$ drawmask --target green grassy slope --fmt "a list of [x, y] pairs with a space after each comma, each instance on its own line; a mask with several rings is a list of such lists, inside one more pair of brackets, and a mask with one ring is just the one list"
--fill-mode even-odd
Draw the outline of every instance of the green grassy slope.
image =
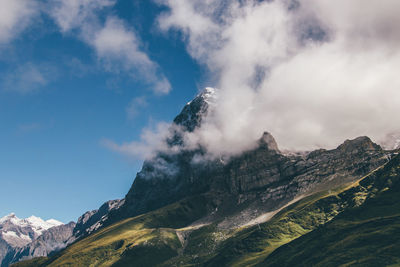
[[48, 259], [47, 257], [38, 257], [30, 260], [24, 261], [19, 262], [12, 265], [14, 267], [32, 267], [34, 266], [39, 267], [44, 266]]
[[348, 209], [330, 222], [284, 246], [278, 249], [267, 258], [260, 266], [380, 266], [400, 266], [400, 163], [398, 157], [384, 168], [361, 182], [359, 184], [373, 193], [369, 197], [362, 206]]
[[254, 265], [262, 261], [277, 248], [313, 230], [331, 220], [346, 208], [357, 205], [361, 202], [358, 190], [353, 190], [359, 186], [355, 184], [348, 189], [342, 188], [328, 192], [321, 192], [305, 198], [290, 206], [284, 209], [276, 215], [268, 222], [243, 230], [236, 235], [226, 241], [221, 247], [216, 256], [206, 262], [206, 266], [249, 266]]
[[[165, 207], [162, 209], [142, 215], [124, 220], [103, 229], [75, 243], [60, 253], [49, 259], [40, 261], [41, 266], [126, 266], [128, 261], [130, 266], [153, 266], [177, 255], [182, 245], [177, 236], [175, 228], [180, 228], [200, 218], [206, 214], [207, 208], [207, 202], [202, 196], [192, 197]], [[24, 266], [39, 266], [37, 262], [27, 261]]]
[[357, 182], [330, 191], [313, 194], [283, 209], [266, 223], [245, 228], [226, 230], [219, 229], [216, 223], [198, 228], [186, 227], [192, 222], [204, 216], [210, 209], [205, 197], [200, 196], [184, 200], [149, 213], [119, 222], [103, 229], [77, 242], [50, 259], [42, 259], [38, 262], [28, 261], [19, 266], [97, 266], [252, 266], [257, 265], [264, 266], [327, 265], [337, 266], [341, 264], [356, 263], [367, 265], [375, 263], [398, 264], [400, 232], [400, 198], [399, 189], [400, 157], [396, 157], [390, 163]]

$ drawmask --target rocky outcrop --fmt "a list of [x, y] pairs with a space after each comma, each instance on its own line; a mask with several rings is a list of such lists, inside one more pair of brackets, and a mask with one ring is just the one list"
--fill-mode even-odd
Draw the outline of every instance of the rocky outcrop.
[[71, 243], [78, 239], [87, 235], [98, 229], [102, 224], [108, 217], [109, 212], [115, 209], [117, 209], [123, 204], [124, 200], [111, 200], [104, 203], [100, 208], [96, 210], [88, 211], [78, 218], [76, 225], [73, 230], [73, 232], [69, 241]]

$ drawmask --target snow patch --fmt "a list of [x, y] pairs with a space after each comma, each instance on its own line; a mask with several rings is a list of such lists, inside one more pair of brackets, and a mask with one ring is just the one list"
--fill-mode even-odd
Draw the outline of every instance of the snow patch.
[[32, 240], [28, 235], [27, 235], [20, 233], [19, 233], [12, 231], [3, 231], [1, 235], [2, 239], [7, 242], [7, 243], [13, 247], [21, 247], [26, 245], [33, 241]]
[[[203, 98], [204, 101], [208, 104], [213, 104], [216, 102], [217, 96], [217, 90], [214, 88], [210, 87], [206, 87], [203, 91], [196, 96], [195, 99], [199, 97]], [[189, 105], [191, 104], [193, 100], [192, 100], [186, 103], [188, 104], [185, 105]]]

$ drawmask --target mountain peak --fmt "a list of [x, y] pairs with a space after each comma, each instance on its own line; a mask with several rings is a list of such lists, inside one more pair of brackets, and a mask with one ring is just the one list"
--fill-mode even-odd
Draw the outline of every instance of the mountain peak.
[[201, 95], [206, 101], [215, 100], [216, 96], [216, 89], [211, 87], [207, 87], [200, 93], [200, 97]]
[[33, 215], [25, 219], [21, 219], [17, 217], [15, 213], [10, 213], [10, 214], [0, 219], [0, 225], [5, 224], [12, 226], [11, 225], [22, 228], [28, 228], [32, 230], [37, 236], [41, 235], [44, 231], [56, 226], [63, 225], [63, 223], [58, 221], [54, 219], [50, 219], [46, 221], [45, 221], [39, 217]]
[[382, 148], [378, 145], [373, 142], [369, 137], [365, 136], [361, 136], [351, 140], [347, 140], [337, 148], [340, 150], [344, 151], [348, 151], [361, 150], [365, 151], [372, 150], [372, 151], [381, 150]]
[[45, 221], [41, 218], [33, 215], [24, 220], [30, 223], [33, 227], [42, 228], [47, 230], [48, 229], [55, 226], [62, 225], [63, 223], [58, 221], [54, 219], [50, 219], [46, 221]]
[[5, 218], [16, 218], [16, 214], [13, 212], [3, 217], [2, 219]]
[[19, 220], [19, 219], [16, 215], [15, 213], [11, 213], [1, 218], [0, 219], [0, 224], [5, 222], [8, 221], [15, 220]]
[[260, 140], [259, 141], [260, 146], [265, 147], [269, 150], [273, 150], [277, 152], [279, 152], [279, 149], [277, 144], [273, 136], [268, 132], [264, 132]]
[[206, 87], [202, 92], [197, 95], [194, 99], [186, 104], [178, 116], [174, 119], [174, 123], [184, 128], [186, 131], [191, 132], [196, 128], [201, 125], [202, 120], [209, 110], [209, 107], [215, 104], [216, 96], [217, 93], [215, 89], [210, 87]]
[[189, 101], [186, 105], [190, 105], [193, 101], [197, 99], [201, 99], [209, 104], [212, 103], [214, 103], [217, 96], [217, 91], [215, 88], [211, 87], [205, 87], [193, 100]]

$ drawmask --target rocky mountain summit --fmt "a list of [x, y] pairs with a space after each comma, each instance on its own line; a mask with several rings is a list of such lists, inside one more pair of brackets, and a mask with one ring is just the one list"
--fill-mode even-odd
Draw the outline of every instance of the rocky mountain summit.
[[22, 259], [27, 259], [38, 256], [46, 256], [50, 253], [65, 247], [67, 245], [66, 242], [72, 235], [72, 230], [75, 226], [75, 223], [64, 224], [56, 220], [52, 219], [45, 221], [40, 218], [34, 216], [24, 219], [20, 219], [13, 213], [0, 219], [0, 266], [8, 266], [11, 262], [16, 262]]
[[361, 137], [346, 141], [335, 149], [329, 150], [320, 149], [315, 151], [299, 154], [290, 154], [281, 152], [274, 138], [270, 133], [266, 132], [261, 136], [255, 149], [243, 153], [225, 160], [206, 160], [199, 163], [193, 160], [197, 157], [202, 155], [206, 152], [200, 148], [189, 150], [184, 148], [182, 134], [195, 131], [201, 124], [204, 117], [211, 111], [217, 94], [213, 88], [207, 88], [184, 107], [182, 111], [174, 120], [172, 129], [179, 127], [180, 131], [173, 130], [172, 137], [164, 141], [170, 146], [183, 147], [178, 153], [159, 152], [156, 156], [144, 162], [142, 169], [137, 175], [130, 190], [121, 204], [116, 209], [111, 209], [106, 219], [99, 222], [96, 228], [130, 217], [148, 212], [186, 198], [201, 195], [208, 204], [208, 214], [202, 221], [213, 221], [225, 218], [225, 222], [221, 222], [220, 227], [226, 227], [241, 226], [254, 220], [266, 213], [278, 210], [295, 199], [312, 193], [355, 180], [384, 164], [389, 159], [391, 152], [384, 151], [380, 146], [374, 143], [367, 137]]

